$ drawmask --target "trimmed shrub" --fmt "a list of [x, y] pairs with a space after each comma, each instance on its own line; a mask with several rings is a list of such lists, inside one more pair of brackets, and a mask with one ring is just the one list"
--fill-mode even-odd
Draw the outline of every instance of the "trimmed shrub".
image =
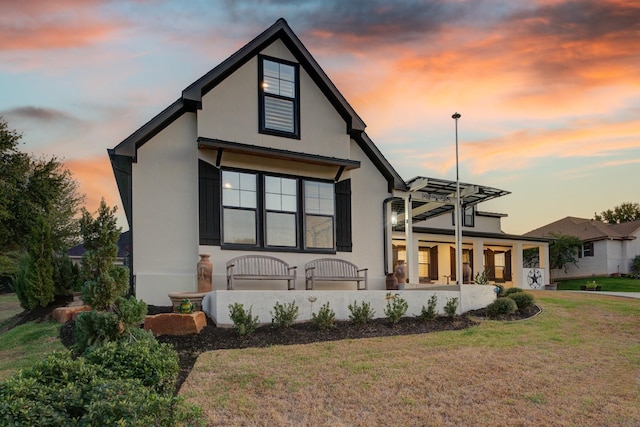
[[517, 305], [513, 299], [509, 298], [498, 298], [497, 300], [490, 304], [486, 307], [488, 317], [492, 319], [498, 319], [515, 313], [517, 309]]
[[423, 320], [427, 320], [431, 321], [436, 319], [438, 314], [437, 309], [437, 297], [434, 293], [428, 300], [427, 307], [422, 306], [421, 314], [417, 316]]
[[348, 305], [349, 312], [350, 310], [349, 318], [353, 323], [358, 324], [364, 324], [370, 322], [374, 318], [375, 312], [371, 307], [370, 303], [364, 301], [359, 305], [355, 300], [354, 303]]
[[234, 324], [234, 328], [240, 336], [249, 335], [253, 333], [257, 329], [258, 323], [258, 316], [252, 317], [252, 308], [250, 307], [248, 311], [245, 311], [243, 304], [235, 303], [228, 306], [230, 311], [230, 317]]
[[122, 339], [117, 341], [108, 342], [100, 346], [90, 348], [85, 355], [87, 362], [100, 366], [103, 370], [103, 377], [111, 379], [132, 379], [139, 380], [143, 386], [149, 387], [162, 394], [170, 394], [174, 391], [175, 383], [179, 369], [178, 356], [174, 349], [168, 344], [158, 342], [149, 331], [141, 331], [134, 340]]
[[293, 300], [290, 304], [282, 304], [277, 301], [274, 307], [274, 311], [270, 312], [273, 317], [273, 325], [278, 328], [287, 328], [293, 325], [299, 314], [299, 309], [295, 303]]
[[444, 307], [444, 310], [446, 314], [450, 319], [454, 319], [456, 315], [458, 306], [459, 299], [456, 297], [452, 298], [447, 298], [447, 301]]
[[321, 306], [318, 313], [312, 313], [311, 323], [318, 327], [318, 328], [322, 330], [326, 330], [335, 328], [335, 312], [329, 308], [329, 302]]
[[508, 288], [502, 292], [502, 294], [504, 297], [508, 296], [512, 294], [523, 292], [523, 289], [515, 287], [510, 287], [512, 288]]
[[519, 292], [515, 293], [512, 293], [506, 297], [512, 299], [516, 303], [518, 310], [525, 310], [533, 306], [534, 302], [534, 298], [531, 294], [524, 292]]
[[387, 293], [386, 297], [387, 301], [387, 304], [384, 310], [385, 315], [391, 324], [397, 324], [401, 318], [401, 317], [405, 315], [408, 309], [408, 304], [406, 300], [402, 298], [397, 294], [393, 295], [391, 293]]

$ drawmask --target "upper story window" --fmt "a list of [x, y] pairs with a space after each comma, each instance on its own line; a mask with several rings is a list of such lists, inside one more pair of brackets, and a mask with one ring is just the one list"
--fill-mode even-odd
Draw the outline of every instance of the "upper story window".
[[[462, 213], [462, 225], [468, 227], [474, 227], [475, 215], [475, 206], [473, 205], [465, 207], [463, 212]], [[452, 224], [455, 225], [455, 209], [453, 213], [452, 211]]]
[[299, 64], [269, 57], [259, 56], [259, 92], [260, 104], [259, 108], [260, 132], [281, 136], [296, 138], [300, 138], [299, 119]]

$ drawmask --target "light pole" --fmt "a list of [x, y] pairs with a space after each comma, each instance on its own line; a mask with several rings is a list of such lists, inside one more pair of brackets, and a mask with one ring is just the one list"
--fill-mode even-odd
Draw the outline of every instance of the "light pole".
[[[458, 119], [462, 116], [457, 112], [451, 116], [455, 121], [455, 134], [456, 156], [456, 201], [454, 214], [455, 218], [454, 225], [455, 223], [456, 269], [456, 276], [457, 282], [460, 287], [460, 294], [462, 294], [462, 286], [463, 282], [462, 269], [461, 224], [461, 206], [460, 193], [458, 147]], [[459, 302], [461, 306], [461, 301], [459, 301]]]

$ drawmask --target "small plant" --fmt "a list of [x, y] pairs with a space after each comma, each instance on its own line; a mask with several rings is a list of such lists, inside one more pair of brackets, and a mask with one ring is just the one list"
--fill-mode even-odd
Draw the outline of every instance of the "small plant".
[[395, 294], [387, 293], [386, 296], [387, 304], [384, 312], [387, 318], [391, 324], [395, 324], [399, 322], [400, 318], [405, 315], [408, 309], [408, 305], [407, 301], [399, 296], [399, 294]]
[[375, 314], [375, 311], [371, 309], [370, 303], [365, 302], [363, 301], [359, 306], [355, 300], [353, 304], [349, 304], [348, 308], [350, 312], [349, 318], [353, 323], [358, 324], [364, 324], [370, 322], [373, 318]]
[[423, 320], [427, 320], [431, 321], [436, 319], [438, 314], [437, 309], [437, 297], [434, 293], [428, 300], [427, 307], [422, 306], [421, 314], [417, 316]]
[[456, 297], [452, 298], [447, 298], [447, 301], [444, 307], [444, 310], [447, 316], [451, 319], [453, 319], [456, 315], [458, 304], [459, 299]]
[[522, 311], [527, 309], [534, 305], [534, 298], [531, 294], [524, 292], [520, 292], [516, 293], [512, 293], [506, 297], [512, 299], [516, 303], [518, 310]]
[[498, 298], [503, 297], [504, 295], [504, 285], [500, 284], [496, 284], [496, 294]]
[[523, 289], [514, 287], [512, 287], [505, 290], [504, 289], [503, 296], [506, 297], [512, 294], [520, 292], [523, 292]]
[[488, 285], [489, 283], [489, 277], [487, 272], [485, 269], [485, 271], [477, 273], [474, 279], [474, 283], [480, 285]]
[[487, 314], [490, 319], [499, 319], [515, 313], [518, 307], [516, 303], [513, 299], [509, 298], [500, 298], [495, 301], [487, 306]]
[[258, 316], [252, 317], [252, 308], [250, 307], [248, 311], [245, 311], [243, 304], [237, 303], [233, 303], [235, 304], [229, 305], [230, 317], [234, 324], [234, 327], [240, 336], [249, 335], [253, 333], [257, 329], [258, 321]]
[[313, 317], [313, 304], [317, 301], [317, 297], [313, 296], [310, 296], [307, 298], [310, 303], [310, 312]]
[[313, 312], [311, 322], [321, 330], [327, 330], [335, 328], [335, 312], [329, 308], [329, 302], [325, 303], [319, 310], [318, 314], [314, 313]]
[[590, 281], [587, 281], [586, 285], [586, 289], [589, 290], [595, 290], [597, 287], [597, 282], [594, 280]]
[[631, 274], [632, 277], [637, 279], [640, 278], [640, 255], [636, 255], [631, 264], [630, 270]]
[[280, 329], [290, 327], [294, 323], [297, 318], [299, 313], [299, 309], [294, 300], [290, 304], [282, 304], [277, 301], [271, 314], [273, 317], [272, 321], [274, 326]]

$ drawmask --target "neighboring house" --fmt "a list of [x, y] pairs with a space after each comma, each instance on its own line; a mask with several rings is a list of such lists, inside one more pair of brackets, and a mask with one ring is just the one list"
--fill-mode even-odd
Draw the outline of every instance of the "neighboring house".
[[[296, 290], [304, 290], [304, 264], [317, 258], [336, 257], [368, 269], [369, 290], [384, 291], [386, 274], [392, 271], [398, 259], [407, 259], [410, 285], [454, 283], [450, 256], [454, 243], [452, 217], [456, 182], [421, 177], [405, 182], [364, 132], [366, 126], [283, 19], [279, 21], [184, 90], [180, 98], [109, 152], [132, 237], [132, 270], [135, 281], [135, 294], [150, 304], [166, 305], [168, 292], [196, 290], [195, 264], [200, 253], [210, 254], [213, 265], [213, 297], [224, 311], [228, 307], [219, 301], [228, 292], [237, 298], [242, 290], [269, 289], [286, 291], [286, 283], [240, 282], [240, 291], [226, 291], [226, 262], [245, 253], [271, 255], [299, 268]], [[488, 267], [495, 281], [526, 288], [528, 270], [522, 268], [522, 250], [529, 247], [539, 248], [542, 262], [537, 277], [544, 274], [549, 240], [506, 235], [499, 230], [502, 215], [476, 211], [476, 204], [508, 193], [501, 190], [461, 183], [464, 208], [463, 250], [476, 272]], [[355, 283], [323, 283], [323, 290], [354, 290]]]
[[[126, 231], [121, 233], [117, 242], [118, 250], [115, 265], [129, 265], [130, 245], [130, 232]], [[75, 265], [79, 265], [86, 251], [86, 250], [83, 244], [79, 244], [67, 250], [67, 255]]]
[[558, 234], [574, 236], [582, 240], [583, 245], [580, 251], [577, 265], [570, 264], [565, 270], [553, 270], [554, 278], [581, 278], [595, 275], [599, 276], [625, 274], [629, 273], [631, 264], [634, 258], [640, 254], [640, 220], [617, 224], [610, 224], [595, 220], [572, 217], [567, 217], [526, 233], [525, 236], [536, 237], [549, 237], [553, 234]]

